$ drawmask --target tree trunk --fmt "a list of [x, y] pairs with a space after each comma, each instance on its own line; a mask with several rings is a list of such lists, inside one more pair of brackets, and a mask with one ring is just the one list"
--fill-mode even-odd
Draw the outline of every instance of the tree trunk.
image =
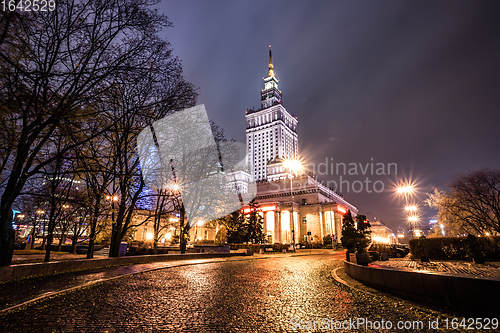
[[181, 203], [180, 214], [180, 253], [183, 254], [186, 252], [186, 247], [187, 235], [185, 225], [185, 210], [184, 205], [185, 204]]
[[109, 257], [119, 257], [120, 251], [120, 247], [121, 241], [123, 237], [120, 226], [121, 225], [117, 222], [114, 227], [113, 230], [111, 237], [111, 242], [110, 246]]
[[76, 247], [78, 239], [77, 235], [75, 234], [72, 239], [72, 244], [70, 252], [71, 254], [75, 254], [76, 252]]
[[63, 240], [65, 240], [65, 233], [66, 232], [62, 231], [61, 236], [59, 240], [58, 249], [57, 251], [60, 252], [62, 248]]
[[51, 232], [48, 233], [46, 241], [47, 241], [44, 262], [49, 262], [50, 260], [51, 247], [53, 239], [53, 233], [49, 233]]
[[31, 246], [31, 250], [35, 249], [34, 248], [35, 239], [36, 235], [36, 225], [33, 226], [32, 235]]
[[45, 250], [46, 240], [45, 232], [46, 230], [46, 223], [44, 220], [43, 226], [42, 237], [42, 241], [41, 250]]
[[13, 215], [11, 205], [1, 205], [3, 206], [1, 210], [0, 217], [0, 266], [7, 266], [11, 264], [14, 248], [15, 236], [15, 232], [12, 226], [12, 219]]
[[[92, 259], [93, 257], [94, 247], [96, 235], [96, 230], [97, 218], [95, 218], [95, 221], [92, 221], [91, 230], [91, 232], [89, 236], [89, 244], [87, 254], [87, 259]], [[76, 243], [75, 246], [76, 248]]]
[[51, 215], [49, 218], [49, 222], [47, 226], [48, 232], [47, 231], [46, 244], [46, 249], [44, 262], [49, 262], [50, 260], [51, 248], [53, 241], [54, 235], [55, 223], [54, 218], [51, 211]]

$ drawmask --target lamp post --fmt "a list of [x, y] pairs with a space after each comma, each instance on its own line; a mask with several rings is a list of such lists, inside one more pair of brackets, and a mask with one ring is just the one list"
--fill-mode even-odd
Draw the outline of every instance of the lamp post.
[[412, 238], [415, 238], [415, 233], [414, 226], [418, 220], [418, 217], [416, 216], [410, 216], [409, 218], [408, 216], [408, 221], [409, 221], [412, 228]]
[[[45, 218], [43, 222], [42, 233], [42, 250], [44, 250], [45, 240]], [[36, 213], [37, 215], [41, 215], [45, 213], [45, 211], [39, 209]], [[32, 246], [32, 250], [34, 247], [35, 233], [34, 233]], [[35, 214], [35, 225], [37, 225], [36, 220], [37, 222], [37, 217]]]
[[294, 198], [293, 193], [293, 176], [292, 172], [295, 172], [296, 177], [298, 173], [302, 170], [302, 166], [299, 160], [295, 159], [286, 159], [284, 162], [284, 167], [288, 169], [290, 173], [290, 183], [291, 203], [291, 207], [292, 233], [292, 237], [293, 251], [295, 252], [296, 248], [295, 247], [295, 232], [296, 222], [294, 218], [294, 211], [293, 202]]
[[[106, 200], [110, 201], [110, 204], [112, 212], [112, 222], [111, 243], [113, 243], [113, 236], [115, 232], [116, 225], [115, 224], [115, 204], [118, 200], [118, 196], [116, 195], [111, 196], [107, 195], [106, 198]], [[113, 244], [110, 244], [110, 252], [113, 247]]]
[[403, 195], [404, 199], [405, 211], [407, 212], [407, 216], [408, 220], [410, 223], [412, 234], [412, 238], [414, 238], [414, 229], [413, 225], [418, 219], [418, 218], [415, 214], [417, 210], [417, 206], [415, 205], [410, 205], [409, 202], [409, 197], [414, 191], [414, 185], [410, 183], [405, 183], [407, 184], [401, 184], [403, 185], [397, 187], [397, 193], [401, 195]]
[[405, 205], [408, 201], [408, 196], [413, 193], [414, 189], [414, 186], [410, 184], [406, 185], [400, 186], [397, 188], [397, 193], [399, 194], [403, 194], [405, 199]]

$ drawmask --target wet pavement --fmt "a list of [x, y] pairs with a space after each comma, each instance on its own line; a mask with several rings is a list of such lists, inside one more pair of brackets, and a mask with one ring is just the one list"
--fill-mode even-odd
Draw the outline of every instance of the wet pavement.
[[[45, 254], [43, 253], [38, 253], [34, 254], [32, 253], [30, 254], [14, 254], [12, 260], [12, 264], [22, 264], [31, 263], [44, 262]], [[86, 254], [71, 254], [64, 252], [52, 252], [50, 258], [50, 262], [58, 261], [79, 260], [86, 259]], [[94, 259], [102, 258], [106, 258], [109, 256], [94, 254]], [[21, 251], [18, 252], [22, 253]]]
[[[315, 332], [334, 331], [338, 332], [369, 331], [393, 332], [438, 331], [429, 328], [429, 322], [438, 321], [440, 331], [451, 331], [444, 328], [445, 319], [455, 318], [452, 314], [414, 307], [411, 303], [377, 294], [368, 294], [348, 287], [336, 281], [332, 276], [331, 271], [341, 266], [344, 253], [328, 253], [304, 256], [281, 255], [219, 260], [211, 262], [180, 265], [127, 276], [99, 283], [38, 301], [0, 315], [0, 331], [11, 332], [241, 332]], [[176, 264], [171, 262], [146, 265]], [[393, 329], [388, 329], [390, 322]]]

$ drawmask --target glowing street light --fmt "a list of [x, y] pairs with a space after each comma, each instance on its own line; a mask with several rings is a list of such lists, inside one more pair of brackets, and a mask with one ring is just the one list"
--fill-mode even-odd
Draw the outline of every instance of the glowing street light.
[[294, 172], [296, 176], [303, 168], [301, 162], [297, 159], [285, 159], [283, 163], [283, 166], [291, 172]]
[[401, 186], [397, 188], [397, 193], [400, 194], [408, 194], [413, 192], [414, 191], [414, 187], [411, 185], [407, 185], [405, 186]]
[[417, 211], [417, 206], [413, 205], [409, 205], [411, 206], [406, 206], [405, 209], [407, 212], [413, 212]]
[[415, 224], [419, 221], [418, 216], [410, 216], [408, 217], [408, 221], [409, 221], [412, 228], [412, 234], [414, 238], [415, 236]]

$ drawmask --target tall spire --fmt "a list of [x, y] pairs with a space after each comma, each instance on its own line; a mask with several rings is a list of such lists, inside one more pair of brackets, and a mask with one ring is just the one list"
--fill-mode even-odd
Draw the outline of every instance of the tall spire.
[[269, 45], [269, 58], [268, 73], [268, 77], [273, 77], [274, 75], [273, 65], [272, 58], [272, 54], [271, 45]]
[[269, 45], [269, 55], [268, 76], [264, 80], [264, 89], [261, 89], [261, 109], [266, 108], [274, 105], [277, 103], [282, 103], [282, 99], [281, 92], [278, 88], [278, 81], [275, 75], [273, 68], [271, 45]]

